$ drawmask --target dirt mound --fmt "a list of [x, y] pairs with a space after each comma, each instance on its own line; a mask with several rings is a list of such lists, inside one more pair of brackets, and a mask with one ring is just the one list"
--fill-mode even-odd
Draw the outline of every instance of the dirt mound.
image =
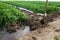
[[53, 22], [55, 18], [56, 19], [59, 15], [58, 13], [51, 13], [53, 14], [48, 14], [47, 16], [43, 18], [43, 16], [39, 16], [35, 14], [29, 14], [29, 19], [27, 24], [29, 25], [31, 30], [38, 29], [36, 28], [48, 26], [49, 21], [50, 22]]
[[19, 25], [15, 23], [11, 24], [9, 24], [7, 28], [7, 31], [10, 33], [18, 31], [16, 30], [19, 29], [20, 25]]

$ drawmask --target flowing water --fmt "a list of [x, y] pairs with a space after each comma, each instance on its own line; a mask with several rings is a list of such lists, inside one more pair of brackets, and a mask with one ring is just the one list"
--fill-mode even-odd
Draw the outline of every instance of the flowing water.
[[16, 31], [18, 32], [10, 33], [5, 30], [1, 32], [0, 33], [0, 40], [16, 40], [25, 35], [29, 33], [30, 33], [30, 29], [29, 26], [26, 26], [23, 31], [22, 29], [18, 30]]

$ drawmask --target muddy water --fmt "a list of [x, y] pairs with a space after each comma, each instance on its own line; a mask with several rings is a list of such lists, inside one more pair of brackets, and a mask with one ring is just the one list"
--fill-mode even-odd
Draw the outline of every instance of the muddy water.
[[29, 33], [30, 33], [30, 29], [29, 26], [26, 26], [23, 31], [23, 29], [17, 30], [17, 32], [13, 33], [6, 32], [6, 30], [5, 30], [1, 32], [0, 33], [0, 40], [16, 40], [25, 35]]

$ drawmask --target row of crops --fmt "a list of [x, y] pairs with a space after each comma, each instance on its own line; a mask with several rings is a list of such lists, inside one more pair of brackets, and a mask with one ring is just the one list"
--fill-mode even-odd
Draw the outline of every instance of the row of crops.
[[[28, 1], [30, 2], [26, 1], [15, 1], [11, 2], [12, 1], [8, 2], [4, 2], [10, 4], [21, 7], [28, 9], [36, 13], [44, 13], [44, 8], [45, 2], [33, 1]], [[60, 7], [60, 3], [58, 2], [48, 2], [47, 11], [46, 9], [47, 13], [49, 13], [53, 12], [57, 10], [57, 7]]]
[[12, 6], [10, 6], [4, 3], [0, 2], [0, 27], [2, 27], [4, 25], [8, 25], [9, 23], [13, 23], [20, 22], [24, 21], [28, 19], [28, 16], [25, 14], [21, 12]]

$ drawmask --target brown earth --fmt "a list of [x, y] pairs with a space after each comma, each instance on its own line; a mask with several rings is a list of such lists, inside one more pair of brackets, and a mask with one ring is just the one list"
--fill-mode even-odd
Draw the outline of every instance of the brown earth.
[[[22, 37], [21, 37], [18, 39], [17, 40], [56, 40], [57, 39], [57, 40], [60, 40], [60, 15], [57, 15], [56, 13], [55, 14], [49, 14], [46, 20], [48, 21], [48, 26], [37, 28], [36, 30], [30, 32], [32, 32]], [[35, 29], [36, 27], [39, 27], [38, 25], [37, 26], [35, 25], [35, 22], [38, 24], [42, 25], [39, 22], [42, 18], [41, 16], [36, 16], [35, 14], [29, 14], [29, 13], [25, 13], [29, 15], [30, 19], [29, 19], [31, 24], [30, 25], [36, 26]], [[37, 19], [39, 19], [38, 23], [36, 21], [35, 19], [37, 18]], [[31, 21], [32, 19], [33, 21]], [[32, 18], [32, 17], [34, 17]], [[34, 20], [33, 20], [34, 19]], [[35, 21], [35, 22], [34, 22]], [[32, 22], [32, 23], [31, 23]]]
[[49, 23], [49, 26], [44, 28], [40, 28], [36, 30], [35, 30], [28, 34], [24, 36], [17, 40], [56, 40], [55, 37], [57, 36], [59, 40], [60, 40], [60, 17], [59, 17], [55, 19], [55, 21]]

